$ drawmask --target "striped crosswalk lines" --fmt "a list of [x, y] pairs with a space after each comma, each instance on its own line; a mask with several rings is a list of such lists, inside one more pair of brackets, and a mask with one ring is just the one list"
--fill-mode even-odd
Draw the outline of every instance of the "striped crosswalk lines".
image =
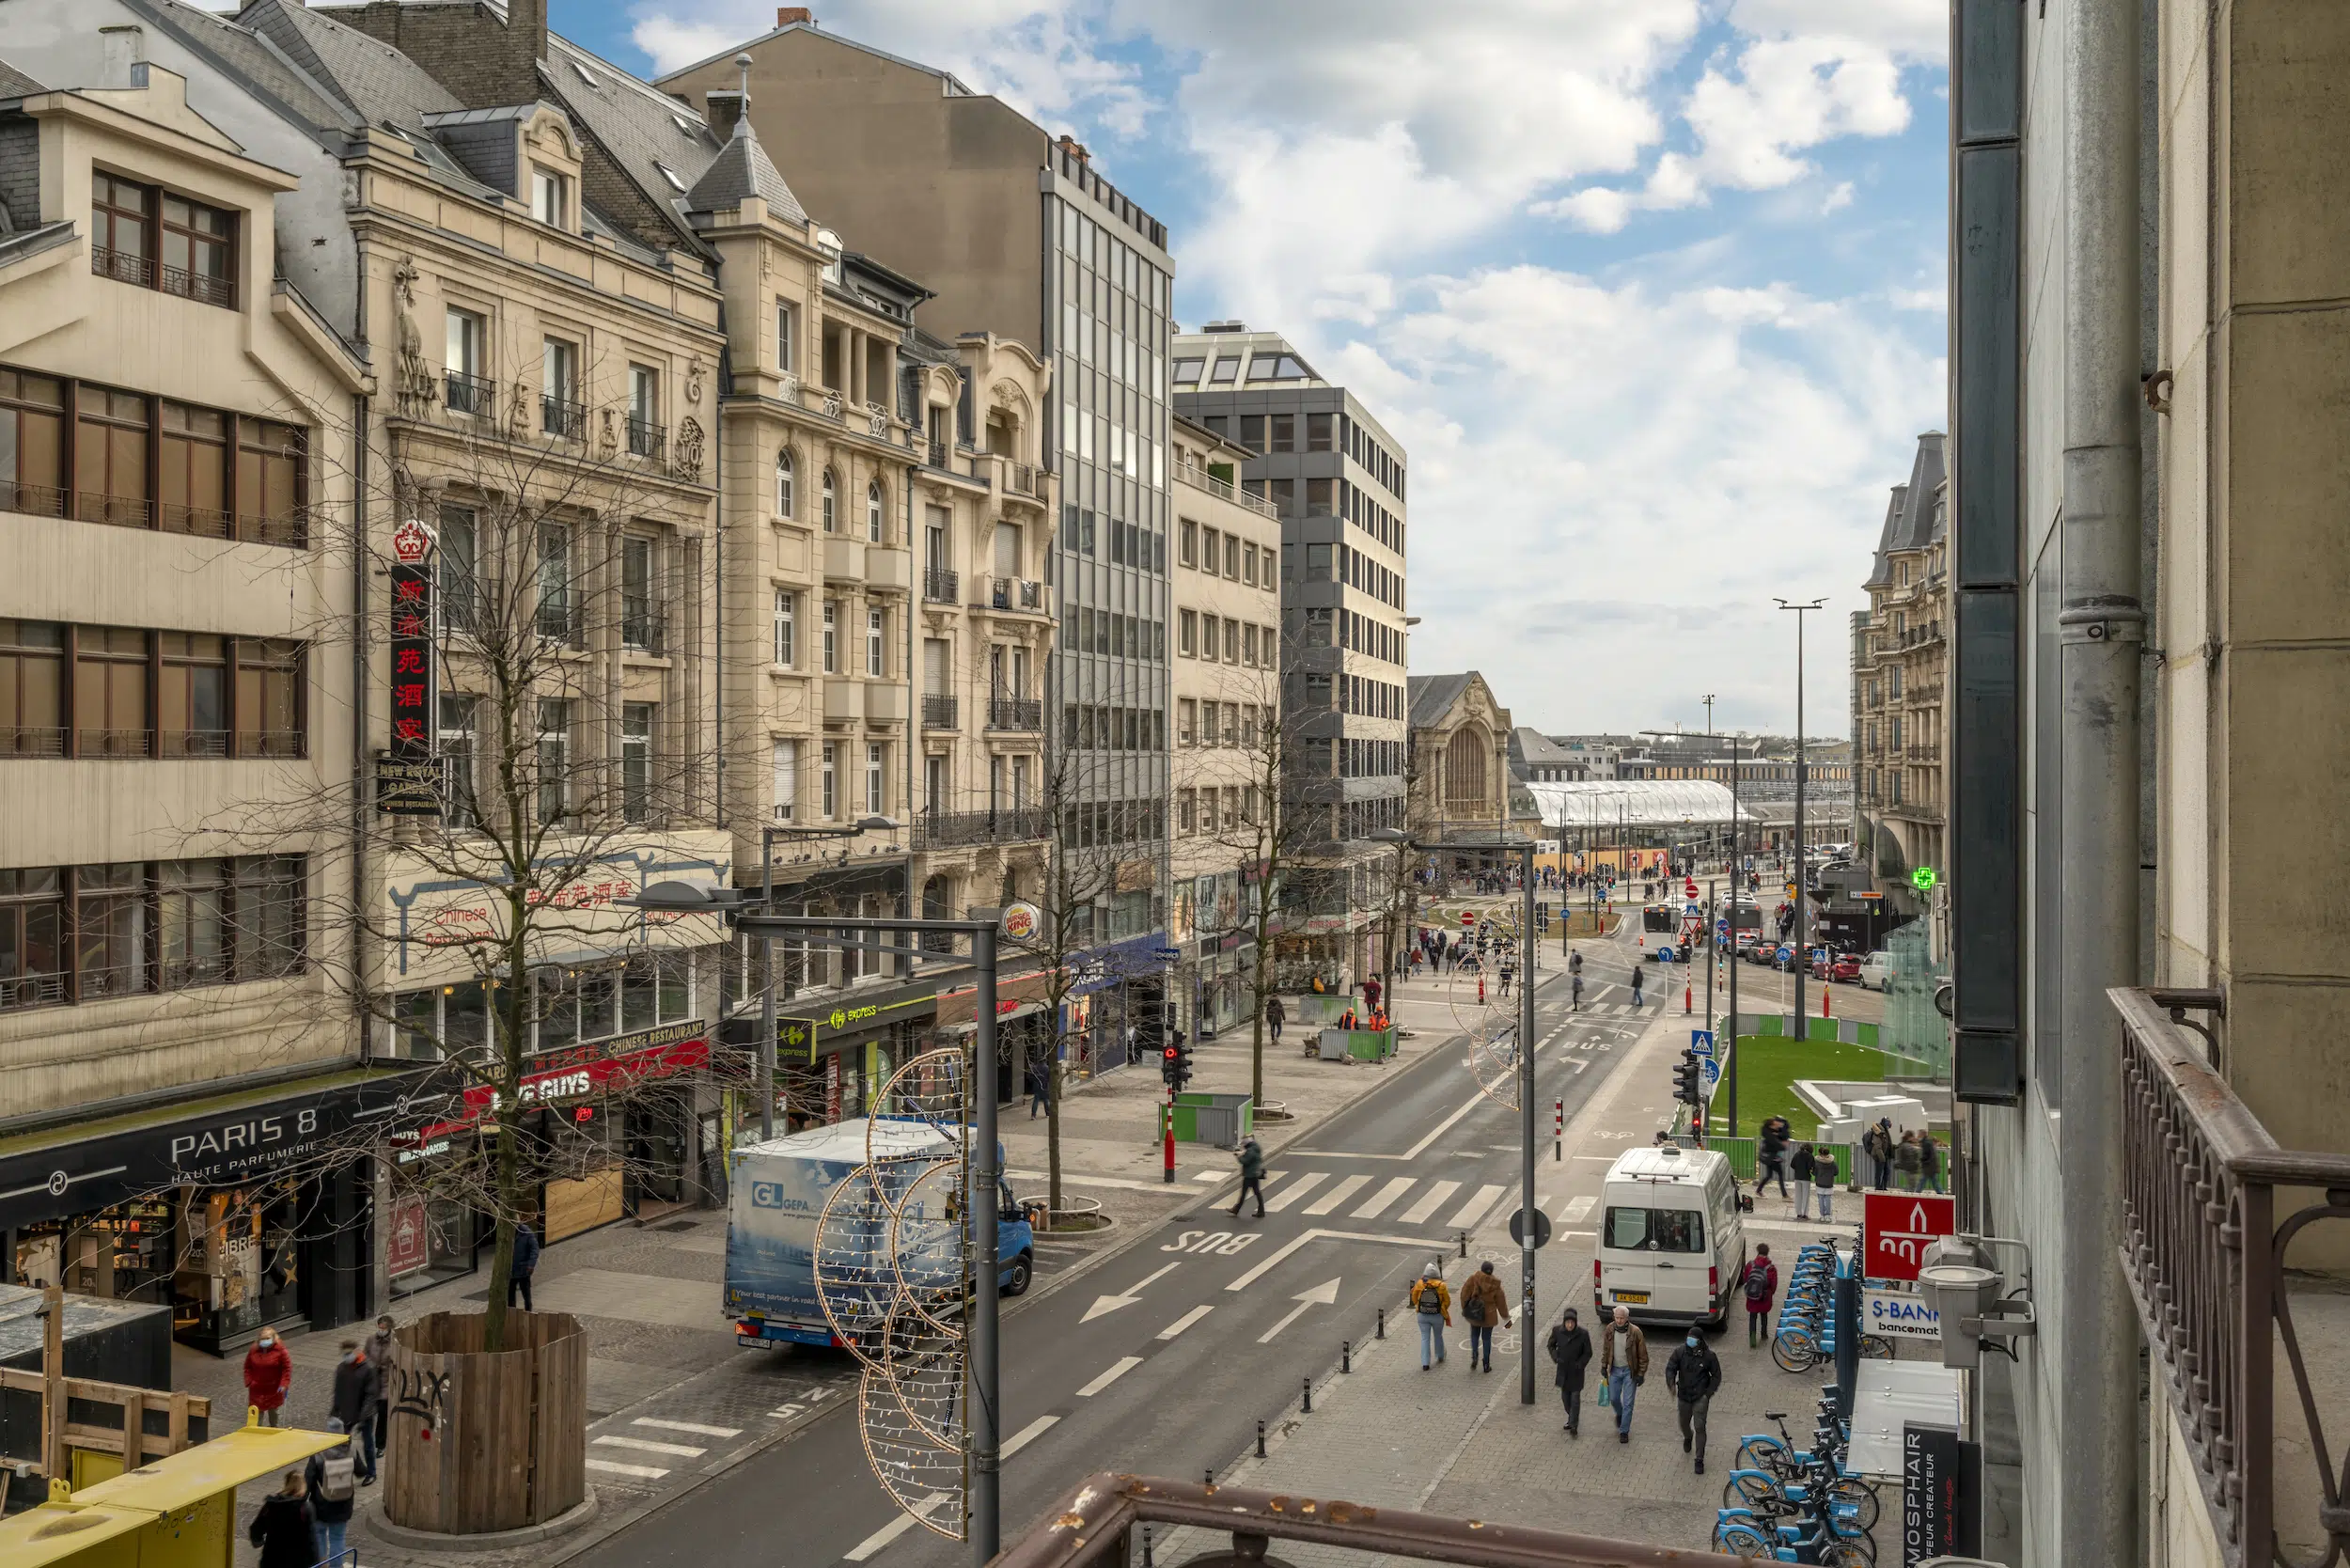
[[1391, 1206], [1416, 1184], [1416, 1178], [1397, 1177], [1388, 1181], [1370, 1200], [1355, 1210], [1350, 1217], [1360, 1220], [1376, 1218]]
[[1448, 1222], [1448, 1230], [1465, 1230], [1474, 1228], [1507, 1189], [1500, 1184], [1488, 1184], [1480, 1187], [1475, 1195]]
[[1345, 1177], [1304, 1211], [1308, 1216], [1330, 1214], [1371, 1182], [1370, 1176], [1357, 1174]]
[[1401, 1215], [1400, 1219], [1404, 1224], [1421, 1224], [1461, 1187], [1461, 1184], [1449, 1181], [1440, 1181], [1434, 1184], [1428, 1192]]
[[1276, 1195], [1266, 1202], [1267, 1212], [1284, 1212], [1304, 1196], [1327, 1180], [1327, 1172], [1308, 1172], [1281, 1184]]

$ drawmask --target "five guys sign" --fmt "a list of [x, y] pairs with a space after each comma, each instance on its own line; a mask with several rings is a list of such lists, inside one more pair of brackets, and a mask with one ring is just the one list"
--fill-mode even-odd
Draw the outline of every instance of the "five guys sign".
[[432, 753], [436, 722], [436, 693], [431, 583], [432, 534], [422, 522], [410, 518], [393, 530], [392, 546], [388, 690], [390, 744], [387, 757], [379, 771], [379, 807], [386, 814], [436, 815], [440, 808]]

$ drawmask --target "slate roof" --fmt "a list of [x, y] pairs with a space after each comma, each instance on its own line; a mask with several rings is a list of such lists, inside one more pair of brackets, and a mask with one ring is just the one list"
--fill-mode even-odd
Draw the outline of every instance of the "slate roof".
[[387, 125], [421, 134], [429, 131], [428, 116], [462, 108], [462, 104], [424, 71], [398, 50], [327, 15], [281, 0], [255, 0], [236, 15], [236, 21], [276, 47], [308, 75], [336, 93], [352, 111], [351, 123], [370, 126]]
[[16, 98], [33, 95], [45, 90], [42, 85], [4, 60], [0, 60], [0, 98]]
[[1475, 676], [1474, 671], [1465, 673], [1407, 677], [1408, 721], [1411, 728], [1427, 728], [1440, 722], [1445, 714], [1465, 692]]
[[237, 19], [173, 0], [122, 0], [128, 8], [172, 35], [192, 51], [210, 59], [220, 71], [277, 103], [299, 122], [316, 129], [348, 130], [354, 122], [352, 108], [267, 36], [240, 24]]
[[1892, 489], [1870, 577], [1864, 587], [1879, 587], [1890, 580], [1888, 555], [1924, 550], [1942, 535], [1943, 509], [1937, 505], [1937, 494], [1945, 477], [1945, 435], [1938, 431], [1920, 434], [1908, 481]]
[[[668, 214], [682, 243], [699, 250], [703, 243], [685, 220], [686, 194], [702, 179], [723, 149], [699, 112], [552, 32], [540, 75], [554, 100], [563, 105], [654, 206]], [[675, 185], [661, 171], [665, 167], [679, 178]], [[784, 193], [793, 212], [799, 212], [787, 188]]]
[[714, 212], [733, 209], [746, 196], [757, 196], [765, 201], [772, 215], [787, 223], [806, 224], [808, 216], [759, 141], [747, 115], [737, 119], [728, 141], [686, 195], [684, 208], [690, 212]]

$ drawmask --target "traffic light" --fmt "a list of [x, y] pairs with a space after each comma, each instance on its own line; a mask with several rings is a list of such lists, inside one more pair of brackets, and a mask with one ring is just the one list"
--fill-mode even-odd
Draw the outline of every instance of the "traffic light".
[[1179, 1091], [1185, 1088], [1193, 1075], [1192, 1047], [1188, 1041], [1178, 1041], [1167, 1045], [1164, 1050], [1163, 1068], [1163, 1078], [1170, 1090]]
[[1684, 1049], [1681, 1060], [1674, 1066], [1675, 1100], [1694, 1105], [1702, 1105], [1702, 1096], [1700, 1085], [1701, 1071], [1698, 1053], [1693, 1049]]

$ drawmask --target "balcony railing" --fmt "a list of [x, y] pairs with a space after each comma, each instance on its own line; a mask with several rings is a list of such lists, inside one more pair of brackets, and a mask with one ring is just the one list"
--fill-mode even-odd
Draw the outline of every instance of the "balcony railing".
[[574, 441], [585, 440], [588, 410], [583, 403], [552, 395], [542, 395], [540, 399], [542, 433]]
[[153, 279], [153, 261], [143, 255], [94, 246], [91, 251], [91, 267], [94, 274], [141, 287], [150, 287]]
[[926, 729], [951, 729], [959, 728], [959, 699], [952, 696], [924, 695], [921, 698], [921, 724]]
[[665, 426], [631, 415], [627, 421], [627, 441], [629, 452], [634, 456], [650, 459], [657, 463], [663, 461], [666, 453], [666, 430]]
[[149, 498], [116, 496], [89, 491], [76, 491], [74, 494], [74, 515], [77, 520], [136, 528], [153, 528], [155, 525], [154, 504]]
[[444, 403], [449, 413], [485, 418], [494, 416], [496, 386], [494, 382], [485, 377], [451, 370], [445, 373]]
[[1373, 1560], [1385, 1557], [1490, 1568], [1734, 1568], [1740, 1560], [1685, 1547], [1653, 1545], [1283, 1494], [1250, 1488], [1102, 1471], [1084, 1478], [1043, 1510], [1022, 1536], [1007, 1542], [994, 1568], [1117, 1568], [1143, 1558], [1136, 1535], [1145, 1526], [1183, 1527], [1207, 1535], [1210, 1551], [1198, 1561], [1237, 1564], [1282, 1560], [1266, 1553], [1270, 1542], [1281, 1539], [1332, 1549], [1314, 1554], [1316, 1560]]
[[988, 604], [995, 610], [1044, 613], [1046, 606], [1044, 585], [1034, 581], [998, 576], [989, 578]]
[[[2286, 1262], [2295, 1237], [2316, 1220], [2350, 1218], [2350, 1155], [2282, 1149], [2230, 1087], [2220, 1069], [2217, 1034], [2189, 1011], [2225, 1016], [2224, 993], [2114, 988], [2107, 993], [2122, 1022], [2123, 1268], [2151, 1349], [2154, 1381], [2197, 1464], [2205, 1503], [2225, 1559], [2238, 1568], [2305, 1560], [2289, 1544], [2322, 1543], [2329, 1564], [2350, 1552], [2350, 1510], [2338, 1488], [2344, 1456], [2324, 1430], [2319, 1406], [2332, 1373], [2312, 1382], [2311, 1349], [2296, 1331]], [[2315, 1518], [2294, 1518], [2279, 1529], [2280, 1472], [2287, 1463], [2312, 1463], [2315, 1480], [2282, 1488], [2315, 1502]], [[2277, 1354], [2280, 1343], [2298, 1400], [2298, 1417], [2279, 1430]], [[2315, 1345], [2318, 1366], [2340, 1365], [2341, 1345]]]
[[0, 1011], [65, 1004], [69, 998], [69, 979], [64, 973], [40, 973], [0, 978]]
[[0, 478], [0, 510], [42, 516], [62, 516], [66, 510], [67, 492], [59, 487], [19, 480]]
[[1000, 488], [1007, 494], [1041, 500], [1044, 494], [1043, 474], [1034, 466], [1015, 462], [1009, 458], [998, 455], [994, 459]]
[[77, 736], [79, 754], [86, 758], [148, 758], [153, 753], [151, 732], [142, 729], [99, 729], [86, 728], [80, 729]]
[[236, 308], [237, 291], [234, 277], [218, 277], [167, 265], [160, 269], [160, 290], [201, 303], [230, 309]]
[[620, 640], [624, 649], [657, 655], [666, 654], [666, 615], [648, 599], [623, 594], [620, 619]]
[[1047, 813], [1042, 808], [1008, 808], [993, 810], [921, 813], [913, 820], [913, 848], [917, 851], [981, 845], [1008, 841], [1041, 839], [1048, 836]]
[[1238, 489], [1202, 468], [1194, 465], [1177, 464], [1173, 472], [1177, 478], [1221, 498], [1234, 503], [1270, 519], [1279, 519], [1278, 509], [1266, 499]]
[[566, 599], [541, 596], [533, 612], [533, 627], [538, 636], [577, 647], [585, 646], [585, 605]]
[[944, 604], [955, 604], [960, 602], [960, 575], [954, 571], [937, 568], [926, 568], [923, 576], [923, 596], [926, 602]]
[[936, 469], [949, 470], [949, 443], [943, 439], [932, 437], [924, 445], [924, 462], [927, 466]]
[[0, 727], [0, 757], [60, 757], [65, 752], [65, 729], [54, 727]]
[[993, 729], [1034, 732], [1042, 729], [1042, 699], [1006, 697], [992, 697], [989, 701], [989, 714], [988, 727]]
[[229, 732], [224, 729], [181, 730], [166, 729], [161, 733], [161, 755], [168, 759], [226, 757], [228, 751]]

